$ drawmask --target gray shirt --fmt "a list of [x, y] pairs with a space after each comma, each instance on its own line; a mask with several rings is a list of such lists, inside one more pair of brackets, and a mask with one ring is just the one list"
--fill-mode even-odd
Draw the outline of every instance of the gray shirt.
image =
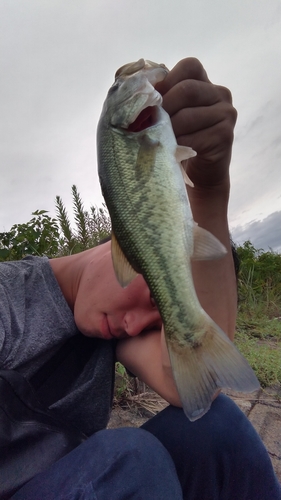
[[[15, 369], [29, 379], [70, 337], [80, 334], [75, 324], [73, 315], [63, 295], [47, 258], [29, 256], [20, 261], [0, 263], [0, 369]], [[114, 343], [95, 338], [93, 354], [80, 375], [67, 389], [61, 398], [48, 407], [87, 434], [105, 427], [109, 418], [112, 396], [114, 365]]]

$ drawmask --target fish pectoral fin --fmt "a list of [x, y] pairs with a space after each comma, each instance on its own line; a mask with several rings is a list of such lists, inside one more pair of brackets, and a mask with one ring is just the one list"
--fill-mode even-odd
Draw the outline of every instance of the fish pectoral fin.
[[177, 145], [175, 152], [175, 156], [176, 160], [180, 165], [182, 174], [185, 182], [188, 186], [194, 187], [193, 183], [187, 174], [186, 171], [181, 163], [181, 162], [190, 158], [196, 156], [197, 153], [191, 148], [189, 147]]
[[119, 245], [119, 244], [113, 232], [112, 231], [111, 246], [112, 260], [115, 273], [117, 279], [122, 288], [124, 288], [136, 277], [138, 273], [134, 270], [128, 261]]
[[197, 153], [190, 147], [178, 145], [176, 146], [175, 155], [176, 159], [179, 163], [184, 160], [186, 160], [197, 155]]
[[227, 388], [242, 392], [252, 392], [259, 389], [259, 383], [252, 369], [244, 358], [220, 328], [206, 315], [206, 323], [204, 335], [200, 343], [193, 345], [179, 346], [178, 344], [167, 340], [167, 345], [171, 362], [173, 374], [184, 411], [189, 420], [194, 421], [203, 416], [209, 409], [214, 398], [220, 389]]
[[193, 253], [191, 257], [194, 260], [211, 260], [220, 258], [226, 255], [227, 251], [225, 247], [213, 234], [206, 230], [200, 227], [195, 223], [193, 228], [194, 244]]

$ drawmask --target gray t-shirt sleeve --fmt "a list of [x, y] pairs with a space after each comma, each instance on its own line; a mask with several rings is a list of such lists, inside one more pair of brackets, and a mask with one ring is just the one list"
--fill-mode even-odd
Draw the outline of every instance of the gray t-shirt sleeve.
[[16, 369], [28, 377], [35, 373], [39, 367], [53, 355], [66, 339], [78, 333], [72, 313], [63, 295], [47, 258], [30, 256], [20, 261], [0, 263], [0, 368], [5, 369]]

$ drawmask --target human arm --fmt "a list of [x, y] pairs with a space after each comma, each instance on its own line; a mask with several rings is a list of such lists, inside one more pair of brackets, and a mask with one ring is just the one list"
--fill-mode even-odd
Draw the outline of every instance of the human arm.
[[[226, 247], [229, 252], [221, 260], [193, 262], [192, 266], [195, 286], [199, 300], [206, 311], [231, 339], [233, 339], [236, 316], [236, 281], [230, 243], [227, 215], [229, 192], [229, 168], [234, 127], [236, 119], [236, 112], [232, 106], [230, 93], [227, 89], [214, 85], [210, 82], [202, 65], [195, 59], [189, 58], [180, 62], [156, 88], [163, 94], [163, 106], [170, 115], [177, 140], [179, 144], [192, 147], [197, 152], [197, 156], [189, 160], [186, 166], [189, 176], [194, 183], [194, 188], [189, 188], [188, 193], [194, 219], [199, 225], [214, 234]], [[164, 339], [158, 332], [150, 332], [122, 341], [117, 348], [118, 359], [140, 378], [172, 404], [181, 405], [174, 382]]]
[[117, 360], [121, 362], [126, 368], [171, 404], [175, 406], [182, 406], [179, 397], [173, 377], [169, 357], [163, 332], [153, 331], [142, 333], [135, 337], [118, 341], [116, 351]]
[[194, 282], [198, 297], [204, 309], [232, 340], [234, 336], [237, 304], [236, 280], [230, 242], [227, 214], [230, 184], [229, 174], [233, 137], [233, 130], [235, 125], [237, 114], [232, 105], [232, 100], [230, 91], [224, 87], [214, 85], [210, 82], [202, 65], [197, 59], [188, 58], [179, 62], [157, 89], [163, 94], [163, 106], [170, 115], [175, 134], [179, 144], [191, 147], [197, 152], [197, 156], [188, 160], [186, 166], [187, 172], [194, 184], [194, 188], [188, 187], [188, 194], [194, 220], [202, 227], [208, 230], [218, 238], [225, 246], [228, 252], [224, 258], [217, 260], [194, 262], [192, 266]]

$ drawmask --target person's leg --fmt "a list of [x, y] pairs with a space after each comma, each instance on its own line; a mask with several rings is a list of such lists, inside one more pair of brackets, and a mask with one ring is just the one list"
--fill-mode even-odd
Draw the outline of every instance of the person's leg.
[[118, 429], [98, 431], [85, 442], [45, 471], [39, 474], [19, 490], [12, 498], [19, 500], [89, 500], [121, 500], [125, 499], [144, 500], [182, 500], [182, 492], [173, 461], [163, 445], [151, 434], [141, 429], [124, 428]]
[[260, 438], [249, 421], [232, 400], [224, 395], [220, 395], [213, 403], [209, 412], [200, 419], [194, 422], [190, 422], [181, 409], [170, 406], [142, 426], [146, 430], [150, 432], [160, 440], [172, 456], [182, 486], [184, 499], [197, 500], [281, 500], [281, 489], [273, 470], [269, 456]]

